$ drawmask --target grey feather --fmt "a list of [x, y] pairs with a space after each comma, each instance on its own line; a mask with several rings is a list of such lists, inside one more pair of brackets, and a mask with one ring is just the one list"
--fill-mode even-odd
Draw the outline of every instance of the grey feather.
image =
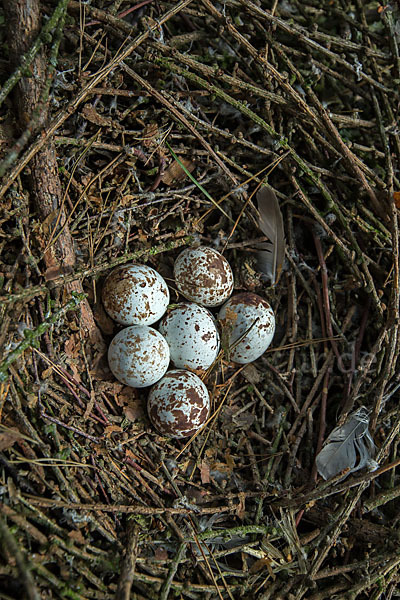
[[277, 283], [283, 265], [285, 253], [285, 242], [283, 220], [278, 200], [272, 189], [262, 186], [257, 193], [258, 208], [260, 216], [259, 226], [262, 232], [268, 237], [270, 241], [264, 244], [257, 254], [258, 267], [261, 272], [268, 276], [273, 284]]
[[368, 411], [364, 406], [351, 414], [343, 425], [334, 429], [328, 437], [323, 447], [316, 457], [316, 464], [319, 474], [326, 480], [336, 475], [345, 469], [349, 469], [348, 474], [356, 471], [365, 467], [373, 468], [376, 464], [373, 458], [375, 451], [374, 443], [368, 429], [369, 424]]

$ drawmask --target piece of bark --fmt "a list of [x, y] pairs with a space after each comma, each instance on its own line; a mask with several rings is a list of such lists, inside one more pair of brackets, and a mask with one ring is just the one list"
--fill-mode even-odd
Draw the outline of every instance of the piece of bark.
[[[62, 189], [58, 174], [58, 168], [54, 142], [50, 141], [48, 145], [37, 153], [30, 162], [29, 184], [35, 207], [41, 222], [50, 225], [43, 229], [43, 243], [47, 245], [58, 217], [59, 219], [57, 230], [60, 234], [44, 253], [44, 261], [49, 280], [52, 273], [71, 273], [75, 266], [75, 254], [72, 236], [68, 227], [62, 202]], [[11, 67], [18, 65], [22, 55], [29, 49], [41, 30], [41, 17], [40, 0], [3, 0], [7, 28]], [[22, 77], [17, 86], [14, 99], [17, 119], [22, 133], [31, 121], [40, 100], [41, 93], [46, 77], [47, 59], [43, 47], [35, 58], [30, 67], [31, 77]], [[95, 323], [89, 303], [85, 300], [81, 305], [81, 325], [84, 333], [99, 349], [104, 345], [101, 334]], [[34, 131], [46, 126], [48, 119], [48, 106], [40, 107], [40, 115], [34, 125]], [[82, 283], [77, 281], [66, 285], [67, 295], [74, 291], [83, 292]]]

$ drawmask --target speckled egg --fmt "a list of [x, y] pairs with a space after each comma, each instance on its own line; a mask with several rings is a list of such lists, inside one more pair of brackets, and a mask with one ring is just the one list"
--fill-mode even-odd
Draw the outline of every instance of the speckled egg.
[[219, 349], [219, 336], [214, 319], [207, 309], [194, 303], [180, 303], [172, 308], [163, 318], [160, 323], [159, 330], [169, 345], [171, 360], [177, 368], [206, 369], [213, 363], [217, 356]]
[[167, 370], [170, 360], [169, 347], [163, 336], [153, 328], [146, 326], [131, 326], [120, 331], [112, 340], [108, 352], [108, 360], [110, 369], [116, 378], [126, 385], [136, 388], [141, 388], [149, 386], [161, 379]]
[[168, 371], [164, 377], [151, 388], [148, 398], [148, 414], [153, 425], [161, 434], [176, 438], [184, 438], [192, 435], [202, 427], [207, 420], [210, 409], [210, 399], [206, 387], [199, 377], [190, 371], [178, 369]]
[[[225, 303], [218, 314], [218, 318], [223, 328], [231, 329], [229, 341], [231, 347], [230, 356], [231, 360], [241, 364], [245, 364], [253, 361], [260, 357], [267, 349], [272, 341], [275, 329], [275, 319], [273, 311], [268, 302], [256, 294], [246, 292], [236, 294]], [[242, 340], [235, 345], [235, 342], [241, 338], [245, 334], [246, 334]]]
[[107, 278], [103, 286], [102, 295], [104, 307], [111, 318], [123, 325], [152, 325], [161, 318], [165, 312], [169, 303], [169, 291], [166, 283], [159, 273], [149, 266], [137, 264], [131, 264], [116, 268]]
[[227, 260], [217, 251], [209, 247], [199, 247], [186, 249], [180, 253], [175, 262], [174, 269], [175, 282], [179, 290], [185, 298], [192, 301], [208, 307], [217, 306], [221, 304], [229, 298], [233, 289], [233, 274], [230, 266]]

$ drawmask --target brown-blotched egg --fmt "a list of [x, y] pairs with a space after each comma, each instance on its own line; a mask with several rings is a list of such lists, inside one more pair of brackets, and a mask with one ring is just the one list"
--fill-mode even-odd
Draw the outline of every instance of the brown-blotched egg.
[[209, 247], [201, 246], [197, 248], [189, 248], [180, 253], [175, 262], [174, 269], [175, 282], [179, 290], [185, 298], [192, 301], [208, 307], [217, 306], [221, 304], [228, 299], [232, 292], [233, 288], [233, 275], [232, 270], [227, 260], [217, 251]]
[[162, 319], [159, 326], [159, 331], [165, 338], [169, 346], [171, 360], [177, 368], [206, 369], [211, 366], [217, 356], [219, 349], [219, 336], [214, 319], [207, 309], [194, 303], [180, 303], [172, 308]]
[[110, 317], [122, 325], [151, 325], [160, 319], [166, 311], [169, 301], [169, 292], [166, 282], [159, 273], [149, 266], [137, 264], [131, 264], [118, 267], [108, 276], [104, 284], [102, 292], [103, 305]]
[[171, 370], [157, 383], [151, 388], [148, 398], [148, 414], [153, 425], [161, 434], [175, 438], [184, 438], [192, 435], [202, 427], [208, 418], [210, 407], [210, 399], [205, 385], [197, 375], [187, 370]]
[[131, 326], [120, 331], [112, 340], [108, 352], [108, 360], [110, 369], [115, 377], [124, 384], [136, 388], [141, 388], [149, 386], [161, 379], [167, 370], [170, 359], [168, 344], [161, 334], [153, 328], [146, 326]]
[[[256, 294], [247, 292], [236, 294], [229, 299], [220, 310], [218, 315], [218, 319], [223, 327], [231, 328], [229, 342], [231, 347], [230, 356], [231, 360], [241, 364], [245, 364], [253, 361], [260, 357], [267, 349], [272, 341], [275, 330], [275, 319], [273, 311], [268, 302]], [[246, 334], [242, 340], [235, 345], [235, 342], [241, 338], [245, 334]]]

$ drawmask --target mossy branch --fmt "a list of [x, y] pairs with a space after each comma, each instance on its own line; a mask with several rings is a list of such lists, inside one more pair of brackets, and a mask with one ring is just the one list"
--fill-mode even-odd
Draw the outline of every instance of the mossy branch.
[[22, 57], [20, 65], [16, 68], [14, 72], [5, 83], [0, 91], [0, 106], [8, 95], [24, 74], [29, 66], [32, 62], [43, 44], [47, 42], [51, 39], [53, 30], [56, 26], [60, 18], [64, 17], [68, 0], [60, 0], [52, 15], [43, 27], [39, 35], [27, 53]]
[[50, 316], [34, 330], [26, 329], [24, 333], [25, 338], [14, 350], [10, 352], [6, 359], [0, 364], [0, 382], [3, 382], [7, 380], [9, 375], [8, 370], [12, 363], [20, 357], [25, 350], [36, 345], [38, 339], [53, 325], [63, 316], [69, 311], [77, 309], [80, 303], [86, 298], [86, 294], [79, 294], [72, 291], [72, 299], [57, 311]]

